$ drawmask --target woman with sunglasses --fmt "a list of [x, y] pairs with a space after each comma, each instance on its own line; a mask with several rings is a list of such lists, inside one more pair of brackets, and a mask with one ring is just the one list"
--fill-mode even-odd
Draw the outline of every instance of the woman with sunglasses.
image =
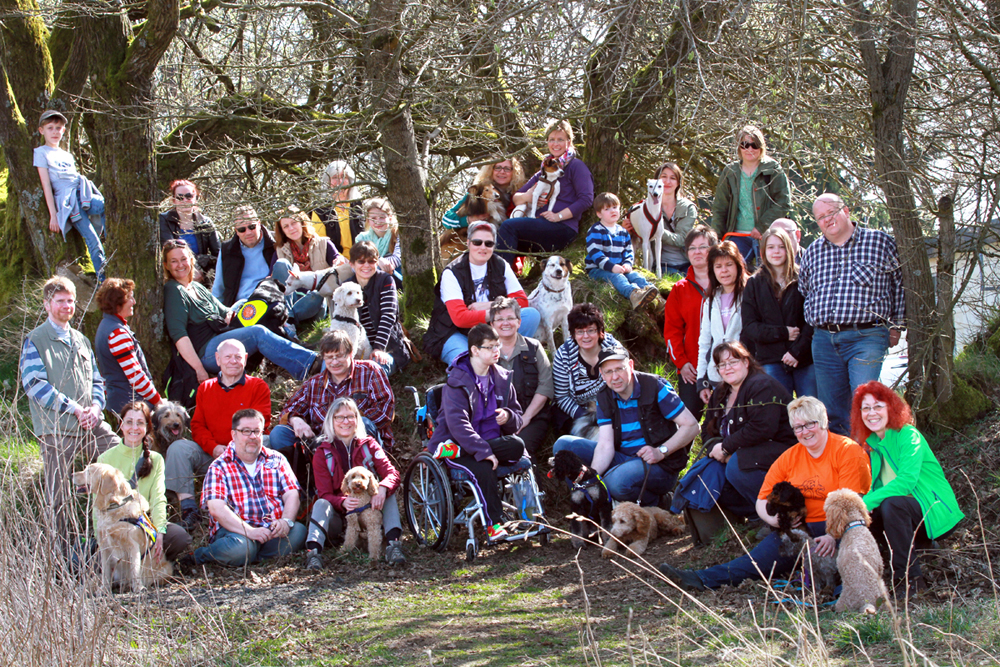
[[775, 219], [787, 217], [790, 207], [789, 187], [786, 176], [777, 161], [767, 155], [767, 148], [762, 131], [753, 125], [746, 125], [736, 135], [736, 148], [737, 160], [724, 168], [718, 182], [712, 208], [712, 224], [723, 240], [730, 240], [737, 244], [745, 261], [749, 264], [754, 256], [759, 256], [759, 240]]
[[448, 265], [443, 272], [435, 288], [435, 302], [427, 332], [424, 336], [424, 350], [430, 355], [438, 358], [450, 365], [459, 354], [468, 350], [467, 333], [474, 325], [485, 323], [487, 313], [493, 300], [501, 296], [513, 297], [522, 308], [520, 334], [533, 337], [540, 320], [539, 311], [528, 306], [527, 296], [509, 264], [493, 254], [496, 243], [496, 230], [490, 222], [478, 221], [470, 224], [468, 237], [469, 249]]
[[215, 266], [221, 246], [219, 237], [211, 219], [204, 215], [198, 205], [200, 193], [196, 185], [188, 180], [174, 180], [170, 185], [170, 195], [171, 208], [159, 215], [160, 244], [176, 239], [184, 240], [196, 256], [200, 268], [205, 275]]
[[358, 310], [360, 322], [365, 330], [372, 348], [372, 360], [379, 364], [389, 376], [405, 367], [412, 359], [399, 318], [398, 296], [392, 274], [382, 271], [379, 251], [372, 241], [361, 240], [352, 245], [350, 252], [350, 264], [354, 272], [354, 279], [362, 288], [364, 303]]
[[[491, 184], [499, 195], [505, 211], [508, 216], [514, 207], [512, 195], [524, 185], [526, 178], [519, 162], [511, 159], [503, 159], [495, 163], [483, 166], [480, 170], [473, 183], [479, 185]], [[458, 211], [468, 200], [469, 195], [467, 193], [448, 211], [444, 215], [442, 219], [442, 226], [448, 229], [458, 229], [467, 228], [470, 223], [479, 220], [485, 220], [485, 217], [472, 216], [468, 217], [459, 216]]]

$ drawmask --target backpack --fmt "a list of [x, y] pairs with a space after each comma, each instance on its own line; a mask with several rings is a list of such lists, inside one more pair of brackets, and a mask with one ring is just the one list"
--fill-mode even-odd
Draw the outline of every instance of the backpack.
[[196, 394], [199, 384], [196, 371], [175, 351], [163, 375], [163, 395], [169, 400], [180, 404], [190, 411], [195, 408]]

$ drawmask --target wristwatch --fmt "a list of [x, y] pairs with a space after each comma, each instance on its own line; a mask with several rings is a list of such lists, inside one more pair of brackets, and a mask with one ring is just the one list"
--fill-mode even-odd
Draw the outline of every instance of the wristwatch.
[[294, 526], [294, 522], [292, 519], [286, 518], [282, 518], [282, 519], [288, 526], [291, 530]]
[[669, 450], [665, 444], [660, 446], [659, 445], [658, 449], [661, 453], [665, 455], [665, 456], [669, 454]]

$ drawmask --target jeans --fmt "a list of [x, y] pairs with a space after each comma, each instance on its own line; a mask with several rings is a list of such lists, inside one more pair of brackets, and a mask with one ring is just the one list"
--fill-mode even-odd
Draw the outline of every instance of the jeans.
[[698, 422], [700, 422], [705, 408], [705, 404], [701, 399], [697, 382], [688, 383], [678, 376], [678, 381], [676, 386], [678, 395], [681, 399], [685, 406], [692, 414]]
[[165, 488], [179, 495], [195, 497], [195, 481], [197, 477], [203, 477], [213, 460], [212, 456], [208, 454], [194, 441], [183, 439], [179, 439], [169, 445], [165, 458]]
[[[755, 507], [757, 499], [767, 473], [766, 469], [740, 470], [738, 462], [740, 451], [733, 453], [726, 465], [726, 479], [744, 501], [748, 503], [754, 516], [756, 514]], [[746, 515], [750, 513], [746, 511], [740, 511], [741, 508], [732, 508], [737, 512]]]
[[[295, 291], [285, 295], [286, 306], [288, 306], [290, 315], [296, 326], [319, 317], [326, 316], [326, 299], [316, 291]], [[286, 282], [289, 276], [291, 264], [288, 260], [280, 259], [275, 262], [272, 272], [272, 278], [283, 286]]]
[[762, 365], [765, 372], [780, 383], [791, 393], [797, 397], [810, 396], [816, 396], [816, 381], [814, 364], [792, 368], [781, 362], [775, 363]]
[[[648, 465], [638, 457], [616, 451], [609, 468], [602, 476], [610, 496], [615, 500], [637, 502], [648, 470], [648, 478], [645, 484], [645, 492], [641, 500], [642, 506], [653, 506], [659, 502], [660, 497], [672, 491], [677, 481], [677, 473], [668, 473], [659, 465]], [[589, 465], [592, 461], [597, 442], [574, 436], [562, 436], [553, 445], [553, 455], [565, 449], [573, 452]]]
[[194, 558], [196, 563], [214, 562], [231, 567], [240, 567], [263, 560], [285, 555], [301, 550], [304, 544], [307, 530], [303, 524], [296, 522], [286, 537], [272, 539], [265, 543], [261, 544], [241, 534], [232, 532], [220, 527], [209, 545], [195, 549]]
[[728, 240], [734, 242], [742, 255], [746, 264], [748, 271], [752, 266], [756, 266], [760, 260], [759, 241], [749, 236], [740, 236], [730, 235], [721, 240]]
[[619, 274], [601, 269], [590, 269], [587, 274], [593, 279], [599, 281], [609, 282], [622, 296], [629, 297], [634, 290], [647, 286], [647, 282], [636, 270], [626, 274]]
[[99, 236], [104, 233], [105, 226], [104, 205], [103, 201], [92, 201], [89, 211], [81, 211], [81, 218], [74, 223], [71, 216], [67, 221], [67, 225], [76, 229], [83, 238], [95, 270], [99, 282], [103, 282], [106, 259], [105, 251]]
[[834, 333], [817, 327], [814, 332], [812, 348], [817, 383], [817, 397], [826, 407], [830, 421], [829, 430], [845, 436], [850, 436], [850, 410], [854, 390], [860, 385], [879, 378], [888, 347], [889, 331], [884, 327], [845, 331]]
[[[319, 498], [313, 505], [308, 532], [307, 544], [312, 548], [322, 550], [329, 537], [337, 537], [342, 533], [346, 524], [346, 518], [337, 512], [329, 501]], [[397, 494], [387, 495], [382, 511], [383, 519], [382, 523], [383, 535], [387, 534], [394, 529], [401, 529], [401, 522]]]
[[[456, 332], [446, 339], [442, 350], [441, 359], [449, 366], [460, 353], [468, 351], [468, 338], [464, 333]], [[541, 317], [539, 312], [534, 307], [526, 307], [521, 309], [521, 324], [518, 331], [522, 336], [533, 337], [537, 329]]]
[[665, 275], [677, 275], [681, 277], [686, 277], [688, 269], [691, 267], [690, 263], [685, 262], [684, 264], [678, 265], [670, 264], [666, 263], [662, 264], [662, 273]]
[[[753, 548], [749, 554], [745, 554], [727, 563], [695, 571], [704, 585], [710, 588], [717, 588], [723, 585], [737, 586], [746, 579], [759, 579], [782, 575], [791, 571], [796, 559], [780, 555], [781, 538], [777, 531], [771, 533]], [[817, 537], [825, 534], [825, 522], [807, 523], [808, 530], [812, 536]]]
[[210, 374], [217, 374], [220, 369], [215, 360], [215, 353], [222, 341], [234, 339], [240, 341], [244, 346], [248, 355], [260, 352], [265, 358], [286, 370], [296, 379], [303, 380], [308, 376], [311, 366], [317, 357], [316, 353], [279, 336], [263, 325], [253, 325], [224, 333], [216, 336], [210, 340], [201, 359], [203, 365]]
[[497, 234], [497, 254], [513, 266], [516, 257], [519, 251], [530, 252], [555, 252], [568, 246], [577, 236], [577, 231], [562, 222], [551, 222], [542, 218], [511, 218], [502, 223]]

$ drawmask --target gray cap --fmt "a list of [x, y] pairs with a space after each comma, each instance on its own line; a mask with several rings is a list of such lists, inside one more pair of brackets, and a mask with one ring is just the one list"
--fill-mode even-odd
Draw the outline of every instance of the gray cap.
[[626, 361], [630, 359], [630, 355], [624, 347], [616, 346], [615, 347], [605, 348], [599, 353], [598, 366], [602, 366], [604, 362], [611, 360], [621, 360]]
[[62, 120], [64, 124], [68, 124], [68, 121], [65, 115], [57, 110], [50, 109], [46, 110], [41, 114], [39, 122], [39, 126], [43, 125], [47, 121], [56, 118]]

